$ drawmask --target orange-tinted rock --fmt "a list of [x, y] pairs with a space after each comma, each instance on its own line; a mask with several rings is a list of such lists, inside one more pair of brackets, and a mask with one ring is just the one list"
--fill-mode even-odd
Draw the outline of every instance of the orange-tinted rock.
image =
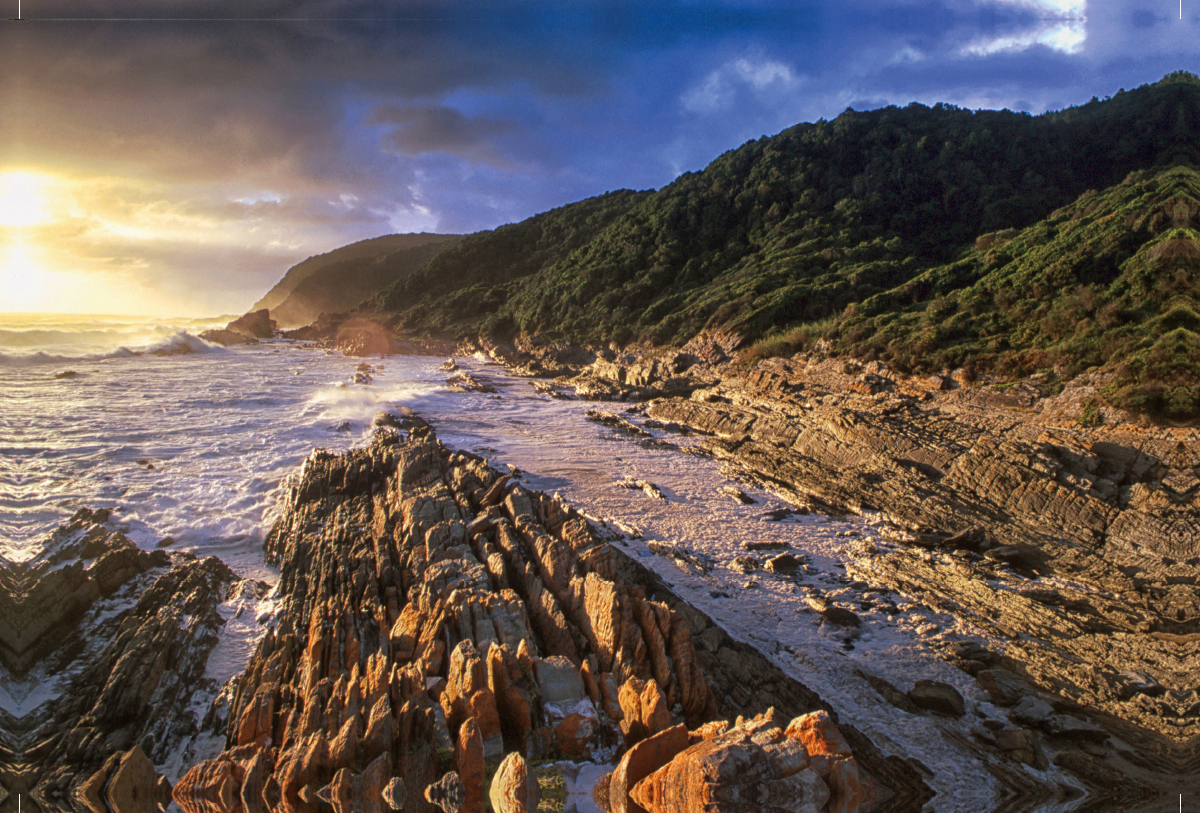
[[697, 660], [694, 646], [689, 629], [683, 619], [672, 614], [669, 644], [675, 678], [679, 688], [679, 702], [687, 719], [692, 722], [710, 718], [715, 711], [715, 700], [708, 686], [704, 673]]
[[455, 759], [458, 774], [463, 786], [462, 813], [484, 813], [485, 773], [483, 739], [474, 717], [467, 719], [459, 730]]
[[508, 646], [493, 643], [488, 652], [488, 685], [494, 695], [500, 719], [501, 734], [514, 750], [523, 750], [528, 743], [529, 732], [532, 728], [532, 696], [517, 657]]
[[589, 755], [590, 749], [595, 740], [599, 727], [596, 717], [573, 712], [555, 726], [555, 740], [561, 754], [568, 759], [583, 759]]
[[239, 798], [245, 813], [262, 813], [263, 803], [264, 773], [270, 770], [267, 757], [261, 752], [255, 754], [246, 765], [239, 793]]
[[635, 785], [630, 793], [634, 801], [651, 813], [737, 813], [754, 810], [784, 809], [792, 813], [821, 813], [830, 796], [828, 787], [810, 766], [807, 753], [798, 740], [790, 738], [769, 718], [758, 717], [734, 728], [722, 735], [689, 747], [669, 763]]
[[701, 742], [712, 739], [725, 733], [729, 730], [730, 726], [729, 721], [717, 720], [705, 724], [689, 732], [689, 739], [691, 744], [695, 744]]
[[629, 798], [629, 790], [643, 779], [667, 764], [677, 755], [689, 747], [689, 737], [685, 726], [678, 725], [639, 742], [627, 751], [612, 774], [609, 786], [609, 801], [612, 813], [645, 813], [645, 809]]
[[517, 753], [511, 753], [501, 763], [491, 783], [490, 797], [493, 813], [536, 813], [540, 797], [540, 793], [533, 771], [529, 769], [524, 759]]
[[353, 777], [353, 808], [338, 813], [383, 813], [386, 809], [384, 802], [384, 791], [389, 781], [392, 767], [392, 758], [390, 753], [382, 753], [371, 761], [361, 773]]
[[631, 677], [619, 690], [619, 699], [622, 715], [621, 728], [627, 743], [632, 743], [667, 729], [672, 724], [665, 697], [655, 681], [644, 681]]
[[75, 790], [76, 799], [91, 813], [108, 813], [102, 797], [103, 790], [106, 782], [119, 763], [123, 755], [118, 752], [109, 756], [101, 767], [90, 777], [79, 785]]
[[400, 811], [404, 809], [405, 803], [405, 786], [403, 780], [398, 777], [392, 777], [384, 788], [383, 795], [384, 802], [393, 810]]
[[467, 717], [475, 717], [484, 741], [485, 758], [494, 758], [503, 753], [503, 743], [500, 731], [500, 720], [495, 697], [488, 685], [488, 668], [471, 642], [464, 640], [457, 645], [451, 654], [447, 685], [442, 697], [442, 703], [451, 731], [456, 730]]
[[367, 728], [362, 741], [362, 747], [368, 759], [372, 759], [376, 755], [389, 751], [394, 737], [394, 720], [389, 699], [385, 694], [380, 694], [371, 709], [367, 724]]
[[850, 747], [827, 712], [820, 710], [796, 718], [790, 722], [786, 730], [787, 736], [801, 742], [812, 758], [814, 769], [822, 776], [828, 775], [829, 767], [837, 758], [853, 756]]
[[228, 759], [219, 758], [199, 763], [187, 772], [173, 788], [172, 797], [185, 813], [234, 813], [238, 786], [233, 774], [233, 765]]
[[874, 786], [867, 776], [860, 771], [854, 757], [846, 757], [833, 760], [826, 780], [831, 792], [831, 799], [826, 813], [855, 813], [870, 810], [877, 798]]
[[238, 746], [254, 743], [262, 745], [271, 737], [273, 730], [273, 717], [275, 697], [274, 686], [264, 686], [259, 688], [252, 700], [245, 707], [239, 719], [236, 740]]

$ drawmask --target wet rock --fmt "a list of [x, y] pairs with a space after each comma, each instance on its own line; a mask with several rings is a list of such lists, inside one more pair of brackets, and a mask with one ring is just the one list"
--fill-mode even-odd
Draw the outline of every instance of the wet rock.
[[789, 553], [785, 553], [769, 558], [764, 564], [764, 570], [780, 575], [787, 576], [793, 575], [804, 564], [801, 559]]
[[615, 484], [617, 487], [632, 490], [640, 490], [652, 498], [665, 501], [666, 497], [658, 486], [652, 483], [632, 477], [627, 475], [624, 479]]
[[637, 437], [653, 437], [652, 433], [615, 414], [599, 410], [589, 409], [585, 414], [585, 419], [594, 422], [611, 427], [627, 434]]
[[1033, 689], [1028, 683], [1011, 672], [1004, 669], [990, 669], [982, 671], [976, 676], [976, 680], [980, 687], [986, 691], [994, 703], [1001, 706], [1012, 706], [1026, 696], [1033, 693]]
[[746, 505], [754, 504], [755, 501], [741, 490], [732, 485], [726, 485], [718, 488], [719, 493], [741, 504]]
[[913, 688], [906, 693], [910, 700], [918, 707], [944, 716], [955, 717], [960, 717], [965, 713], [963, 697], [954, 687], [942, 682], [927, 680], [918, 680]]
[[497, 389], [494, 384], [482, 377], [464, 372], [460, 372], [446, 380], [447, 386], [463, 391], [483, 393], [496, 393]]
[[1037, 726], [1053, 713], [1053, 708], [1049, 704], [1037, 697], [1031, 695], [1024, 697], [1015, 704], [1008, 714], [1011, 719], [1019, 723], [1029, 726]]

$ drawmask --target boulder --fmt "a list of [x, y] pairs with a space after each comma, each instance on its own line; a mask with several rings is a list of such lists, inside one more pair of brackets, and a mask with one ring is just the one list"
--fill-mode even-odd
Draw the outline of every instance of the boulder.
[[789, 553], [782, 553], [767, 560], [764, 565], [764, 569], [770, 572], [780, 575], [792, 575], [803, 565], [803, 561], [794, 555]]
[[1051, 715], [1053, 710], [1050, 704], [1035, 696], [1029, 695], [1017, 702], [1009, 712], [1010, 718], [1017, 722], [1027, 725], [1037, 725]]
[[943, 682], [927, 680], [918, 680], [913, 688], [907, 694], [910, 700], [919, 708], [927, 710], [943, 716], [960, 717], [965, 713], [964, 702], [960, 693], [953, 687]]
[[514, 752], [509, 754], [499, 766], [491, 784], [490, 797], [493, 813], [536, 813], [540, 799], [540, 793], [536, 778], [520, 754]]
[[584, 684], [578, 667], [565, 657], [559, 656], [553, 656], [535, 661], [535, 673], [539, 691], [544, 703], [553, 705], [565, 710], [573, 706], [585, 696]]
[[1006, 728], [993, 732], [993, 737], [998, 748], [1010, 759], [1035, 767], [1042, 767], [1045, 763], [1045, 759], [1036, 736], [1033, 732], [1020, 728]]
[[555, 726], [554, 731], [555, 741], [562, 756], [572, 760], [583, 759], [587, 757], [599, 731], [600, 725], [596, 716], [573, 712], [566, 717]]
[[634, 802], [650, 813], [737, 813], [741, 811], [782, 809], [794, 813], [821, 813], [830, 798], [829, 787], [810, 764], [808, 753], [799, 739], [788, 736], [774, 721], [762, 715], [719, 736], [692, 746], [675, 756], [672, 761], [636, 784], [630, 794]]
[[625, 753], [612, 775], [609, 785], [609, 801], [612, 813], [645, 813], [645, 809], [629, 797], [629, 790], [643, 779], [669, 763], [675, 756], [688, 748], [690, 741], [686, 726], [678, 725], [661, 732], [636, 744]]
[[987, 669], [979, 672], [976, 678], [977, 684], [986, 691], [996, 705], [1007, 706], [1013, 705], [1024, 697], [1033, 693], [1033, 688], [1025, 681], [1010, 671], [1003, 669]]
[[1107, 732], [1089, 721], [1066, 715], [1051, 715], [1043, 721], [1043, 728], [1050, 737], [1057, 739], [1080, 743], [1105, 743], [1108, 738]]

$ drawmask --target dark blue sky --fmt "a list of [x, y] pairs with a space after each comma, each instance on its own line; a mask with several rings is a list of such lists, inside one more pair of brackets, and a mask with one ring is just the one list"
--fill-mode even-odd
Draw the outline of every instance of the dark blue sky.
[[[48, 215], [38, 226], [23, 226], [23, 239], [37, 246], [45, 278], [122, 293], [132, 310], [238, 311], [247, 307], [296, 260], [365, 237], [396, 231], [467, 232], [494, 226], [611, 189], [660, 187], [751, 138], [853, 109], [916, 101], [1043, 112], [1156, 80], [1171, 70], [1200, 70], [1200, 0], [1165, 0], [952, 0], [877, 0], [606, 2], [313, 2], [23, 0], [23, 23], [0, 23], [0, 178], [17, 170], [41, 179]], [[166, 16], [173, 21], [116, 20]]]

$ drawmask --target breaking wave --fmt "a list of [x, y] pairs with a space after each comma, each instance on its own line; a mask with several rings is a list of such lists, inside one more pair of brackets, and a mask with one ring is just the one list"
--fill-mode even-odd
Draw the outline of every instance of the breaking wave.
[[225, 348], [205, 341], [182, 330], [171, 335], [145, 345], [131, 347], [120, 346], [112, 350], [88, 353], [58, 353], [41, 350], [30, 352], [0, 352], [0, 367], [24, 367], [81, 362], [96, 362], [109, 359], [143, 356], [172, 356], [203, 353], [226, 352]]

